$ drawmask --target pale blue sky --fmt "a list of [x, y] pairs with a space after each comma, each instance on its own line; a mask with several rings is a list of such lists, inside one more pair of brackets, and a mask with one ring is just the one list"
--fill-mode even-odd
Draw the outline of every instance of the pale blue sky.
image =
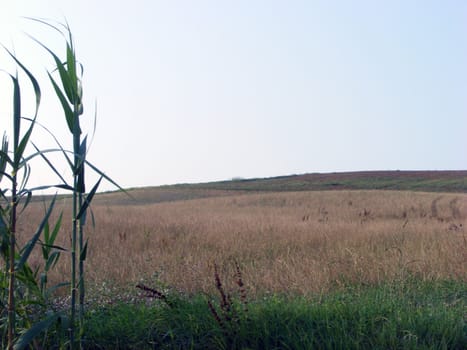
[[[66, 126], [43, 71], [53, 64], [21, 31], [26, 31], [57, 50], [62, 49], [60, 38], [52, 31], [24, 20], [20, 16], [43, 17], [58, 20], [67, 19], [74, 34], [78, 57], [85, 66], [84, 87], [87, 107], [83, 122], [91, 131], [94, 101], [98, 103], [97, 129], [89, 159], [125, 187], [219, 180], [235, 177], [265, 177], [298, 173], [367, 170], [467, 169], [467, 2], [450, 0], [288, 1], [154, 1], [144, 0], [122, 1], [68, 1], [0, 0], [0, 41], [9, 47], [14, 43], [17, 55], [41, 77], [45, 101], [39, 117], [44, 123], [52, 123], [60, 137], [66, 137]], [[9, 100], [6, 79], [2, 77], [1, 125], [7, 125]], [[0, 56], [0, 66], [12, 69], [3, 52]], [[36, 180], [49, 180], [48, 176], [36, 170]], [[38, 133], [35, 140], [46, 145], [45, 136]]]

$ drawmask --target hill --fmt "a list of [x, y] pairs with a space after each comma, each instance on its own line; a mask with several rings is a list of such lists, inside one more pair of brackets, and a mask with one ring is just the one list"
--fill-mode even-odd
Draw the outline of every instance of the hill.
[[133, 199], [120, 192], [110, 192], [99, 194], [94, 200], [100, 204], [141, 204], [222, 196], [246, 192], [311, 191], [334, 190], [396, 190], [438, 192], [454, 192], [467, 193], [467, 171], [365, 171], [363, 172], [317, 173], [273, 177], [269, 178], [241, 179], [193, 184], [181, 184], [155, 187], [135, 188], [127, 190]]

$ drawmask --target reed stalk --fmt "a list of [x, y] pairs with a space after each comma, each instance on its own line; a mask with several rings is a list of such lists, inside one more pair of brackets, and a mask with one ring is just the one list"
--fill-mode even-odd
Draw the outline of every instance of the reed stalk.
[[[66, 46], [66, 60], [62, 61], [57, 55], [42, 43], [38, 42], [53, 57], [60, 79], [55, 80], [49, 72], [49, 77], [62, 108], [68, 128], [72, 137], [73, 155], [73, 162], [59, 144], [59, 146], [68, 162], [73, 175], [72, 198], [72, 226], [70, 254], [71, 260], [71, 271], [70, 294], [71, 298], [70, 313], [70, 326], [69, 335], [72, 349], [76, 347], [76, 319], [78, 315], [79, 332], [78, 341], [82, 348], [81, 335], [84, 331], [85, 279], [85, 262], [88, 242], [85, 238], [84, 228], [86, 221], [86, 213], [101, 181], [103, 178], [122, 190], [115, 182], [86, 160], [87, 150], [87, 134], [83, 138], [80, 123], [80, 117], [83, 113], [83, 94], [81, 80], [83, 68], [77, 61], [72, 34], [68, 24], [60, 24], [63, 30], [47, 22], [35, 20], [56, 30], [65, 38]], [[90, 191], [86, 195], [85, 176], [85, 165], [89, 167], [100, 175], [100, 179], [96, 182]]]
[[[8, 140], [5, 133], [2, 144], [2, 149], [0, 153], [0, 180], [4, 177], [10, 180], [11, 190], [9, 202], [6, 206], [6, 210], [2, 210], [2, 215], [0, 228], [0, 232], [3, 237], [8, 236], [8, 242], [6, 251], [6, 263], [8, 278], [7, 325], [7, 349], [13, 349], [16, 336], [16, 315], [17, 311], [15, 298], [16, 286], [16, 274], [23, 268], [36, 241], [34, 240], [39, 234], [34, 235], [28, 246], [18, 254], [16, 245], [17, 223], [18, 216], [17, 209], [20, 197], [30, 193], [25, 188], [29, 175], [29, 167], [23, 156], [26, 147], [29, 141], [37, 114], [40, 102], [40, 89], [36, 80], [26, 68], [6, 47], [5, 49], [15, 61], [29, 79], [33, 86], [36, 99], [36, 109], [34, 117], [29, 127], [24, 134], [21, 134], [21, 123], [22, 119], [21, 108], [21, 90], [17, 71], [15, 75], [8, 74], [12, 80], [13, 84], [13, 141], [12, 158], [9, 154]], [[18, 187], [18, 173], [23, 170], [22, 183]], [[1, 189], [1, 197], [8, 202], [8, 198], [5, 196], [6, 190]], [[9, 227], [4, 227], [7, 221]]]

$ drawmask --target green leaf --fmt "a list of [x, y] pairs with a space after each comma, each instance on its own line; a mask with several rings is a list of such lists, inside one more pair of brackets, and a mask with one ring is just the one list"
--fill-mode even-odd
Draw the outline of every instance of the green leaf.
[[32, 192], [28, 191], [26, 191], [19, 194], [19, 197], [23, 198], [25, 194], [26, 196], [26, 200], [19, 214], [20, 215], [22, 214], [29, 204], [32, 198]]
[[95, 166], [91, 163], [87, 161], [86, 160], [86, 164], [90, 167], [96, 172], [103, 178], [108, 181], [115, 186], [120, 190], [130, 197], [130, 198], [135, 199], [134, 197], [119, 185]]
[[46, 295], [50, 295], [52, 294], [58, 289], [62, 287], [67, 287], [71, 284], [68, 282], [61, 282], [63, 283], [59, 283], [47, 289], [46, 294]]
[[68, 185], [58, 184], [56, 185], [49, 185], [39, 186], [32, 188], [31, 188], [28, 190], [32, 192], [54, 188], [58, 188], [72, 191], [73, 189], [74, 188]]
[[52, 77], [49, 72], [48, 74], [54, 88], [56, 94], [60, 101], [65, 114], [66, 121], [69, 129], [71, 133], [73, 133], [74, 123], [74, 114], [68, 102], [62, 92], [60, 88]]
[[72, 153], [71, 151], [67, 151], [62, 148], [58, 149], [51, 149], [41, 150], [40, 152], [36, 152], [26, 157], [22, 160], [21, 165], [22, 166], [27, 163], [32, 159], [43, 154], [55, 152], [62, 152], [67, 160], [69, 165], [71, 169], [73, 168], [73, 164], [71, 163], [70, 159], [67, 155], [67, 153]]
[[30, 37], [47, 51], [52, 56], [54, 60], [56, 65], [56, 69], [58, 70], [61, 82], [66, 95], [70, 104], [74, 105], [76, 101], [76, 90], [74, 90], [73, 82], [68, 71], [65, 69], [65, 65], [54, 52], [45, 45], [38, 40], [31, 36]]
[[[37, 121], [35, 121], [35, 124], [39, 126], [45, 130], [54, 140], [58, 146], [60, 151], [62, 152], [66, 159], [71, 169], [72, 167], [73, 169], [73, 164], [67, 154], [67, 153], [53, 133], [46, 127], [42, 124]], [[46, 150], [48, 151], [43, 151], [43, 153], [52, 151], [54, 152], [59, 150]], [[32, 121], [31, 119], [27, 118], [22, 118], [24, 119]]]
[[13, 166], [13, 162], [9, 156], [8, 155], [7, 151], [5, 151], [1, 150], [0, 152], [0, 156], [2, 160], [3, 160], [8, 164], [12, 166]]
[[84, 215], [92, 200], [95, 194], [102, 179], [102, 177], [101, 176], [90, 192], [86, 197], [86, 198], [81, 207], [76, 217], [76, 220], [80, 220], [83, 215]]
[[32, 123], [27, 131], [21, 140], [21, 141], [14, 152], [15, 166], [16, 167], [18, 168], [20, 164], [21, 159], [23, 158], [23, 154], [26, 147], [29, 141], [30, 137], [32, 133], [34, 124]]
[[36, 100], [36, 105], [34, 117], [33, 119], [35, 119], [38, 113], [39, 105], [40, 107], [41, 96], [41, 92], [40, 87], [36, 79], [31, 73], [9, 50], [3, 46], [5, 49], [9, 54], [16, 62], [26, 74], [31, 82], [33, 86], [35, 94]]
[[14, 350], [22, 350], [28, 347], [31, 342], [37, 337], [41, 335], [44, 331], [48, 330], [51, 326], [60, 321], [60, 319], [64, 317], [64, 314], [60, 313], [51, 313], [48, 317], [41, 321], [36, 323], [19, 337], [17, 341], [14, 346]]
[[80, 261], [85, 261], [86, 259], [87, 254], [88, 240], [86, 240], [85, 244], [81, 252], [80, 253]]
[[2, 140], [0, 151], [0, 182], [1, 182], [3, 175], [4, 175], [9, 158], [7, 153], [8, 151], [8, 139], [6, 135], [6, 133], [4, 133]]
[[44, 245], [42, 246], [48, 247], [62, 251], [67, 252], [68, 250], [64, 248], [57, 245], [49, 244], [44, 243], [39, 241], [39, 244]]
[[48, 209], [39, 226], [37, 230], [33, 236], [28, 242], [23, 250], [19, 261], [17, 264], [16, 268], [17, 270], [21, 270], [23, 266], [28, 259], [35, 245], [38, 240], [41, 233], [42, 233], [43, 229], [51, 214], [56, 201], [57, 195], [55, 195]]
[[[44, 226], [43, 232], [44, 240], [45, 241], [47, 242], [49, 239], [50, 229], [48, 221], [47, 221]], [[47, 245], [41, 244], [42, 250], [43, 259], [46, 260], [48, 259], [50, 250], [51, 249], [46, 246]], [[40, 244], [40, 241], [39, 242]]]
[[86, 136], [81, 143], [78, 150], [78, 155], [79, 161], [77, 165], [77, 174], [76, 174], [78, 178], [77, 187], [77, 191], [80, 193], [85, 193], [85, 169], [84, 165], [86, 154], [86, 150], [87, 136]]
[[78, 82], [76, 68], [76, 63], [75, 54], [72, 47], [69, 45], [72, 39], [70, 36], [70, 42], [67, 43], [67, 63], [68, 75], [70, 79], [72, 86], [76, 88], [75, 89], [76, 93], [74, 101], [75, 104], [81, 102], [81, 96], [79, 96], [78, 89]]
[[32, 144], [34, 148], [35, 148], [37, 152], [36, 154], [40, 155], [47, 164], [52, 171], [58, 176], [63, 183], [63, 184], [68, 185], [66, 181], [61, 174], [49, 160], [45, 155], [45, 153], [39, 150], [39, 149], [33, 142]]
[[58, 260], [60, 256], [60, 251], [54, 251], [48, 258], [45, 265], [45, 271], [49, 271], [49, 269], [54, 267], [58, 261]]
[[13, 136], [14, 158], [14, 169], [17, 169], [21, 160], [25, 148], [29, 140], [34, 125], [34, 121], [37, 116], [41, 98], [41, 93], [39, 85], [36, 79], [30, 72], [8, 49], [3, 46], [8, 53], [27, 75], [33, 87], [36, 99], [34, 117], [30, 127], [20, 142], [19, 140], [20, 136], [21, 114], [21, 97], [19, 81], [18, 77], [9, 76], [13, 79], [14, 88], [13, 101], [14, 109], [13, 114], [14, 132]]
[[18, 148], [20, 131], [21, 111], [21, 98], [20, 87], [19, 82], [17, 77], [11, 76], [13, 81], [14, 88], [13, 101], [13, 121], [14, 125], [13, 130], [14, 130], [13, 137], [14, 159], [15, 168], [19, 162], [20, 156], [18, 160], [16, 149]]
[[59, 216], [59, 217], [56, 222], [49, 241], [46, 241], [46, 244], [53, 245], [60, 229], [63, 216], [63, 211], [62, 211]]
[[25, 164], [19, 168], [22, 168], [24, 173], [21, 179], [21, 183], [19, 187], [19, 191], [22, 192], [27, 191], [25, 188], [29, 179], [31, 172], [31, 168], [29, 164]]

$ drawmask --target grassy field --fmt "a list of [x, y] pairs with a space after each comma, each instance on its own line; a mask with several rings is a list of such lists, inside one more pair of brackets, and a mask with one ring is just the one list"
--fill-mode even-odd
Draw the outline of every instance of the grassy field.
[[[467, 342], [467, 193], [364, 190], [315, 191], [235, 190], [210, 186], [206, 184], [131, 190], [133, 200], [116, 193], [101, 194], [95, 199], [93, 210], [96, 225], [91, 234], [87, 262], [88, 300], [91, 306], [90, 323], [114, 324], [113, 330], [91, 327], [88, 341], [98, 348], [100, 333], [127, 335], [120, 348], [156, 348], [152, 344], [168, 348], [287, 348], [300, 349], [300, 338], [305, 348], [427, 348], [431, 340], [434, 348], [462, 348]], [[241, 310], [243, 299], [248, 299], [250, 321], [233, 327], [217, 321], [206, 300], [216, 300], [219, 319], [224, 318], [219, 283], [225, 294], [231, 294]], [[177, 301], [178, 311], [170, 307], [156, 307], [152, 312], [133, 304], [146, 293], [134, 287], [138, 284], [148, 286]], [[141, 321], [141, 334], [134, 339], [122, 330], [128, 317]], [[64, 260], [50, 278], [60, 282], [70, 269]], [[24, 233], [34, 221], [34, 212], [22, 218], [21, 227]], [[282, 327], [284, 339], [276, 339], [274, 327]], [[110, 341], [120, 338], [116, 335], [105, 340], [108, 347], [120, 347]], [[239, 291], [237, 264], [241, 272], [243, 291]], [[353, 346], [345, 347], [345, 338], [354, 340]], [[61, 238], [64, 243], [70, 238], [65, 229]], [[69, 201], [63, 198], [61, 206], [67, 211]], [[263, 325], [264, 329], [255, 331], [256, 338], [248, 332]], [[36, 202], [37, 218], [43, 212]]]

